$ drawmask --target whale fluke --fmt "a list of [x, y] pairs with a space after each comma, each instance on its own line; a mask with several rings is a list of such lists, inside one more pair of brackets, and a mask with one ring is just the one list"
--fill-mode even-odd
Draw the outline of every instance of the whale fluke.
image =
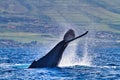
[[38, 60], [36, 62], [35, 59], [29, 67], [30, 68], [37, 68], [52, 67], [57, 67], [62, 57], [62, 55], [65, 49], [71, 41], [73, 41], [87, 34], [89, 32], [87, 31], [83, 34], [77, 37], [75, 37], [75, 35], [74, 30], [70, 29], [65, 33], [63, 40], [58, 43], [50, 52], [47, 53], [49, 54], [47, 54]]
[[66, 42], [73, 39], [74, 37], [75, 39], [75, 34], [73, 30], [71, 29], [69, 29], [65, 34], [63, 40], [67, 41]]

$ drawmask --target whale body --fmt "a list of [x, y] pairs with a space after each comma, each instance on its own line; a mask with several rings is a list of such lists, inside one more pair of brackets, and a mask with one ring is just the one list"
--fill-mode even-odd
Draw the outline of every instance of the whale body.
[[44, 56], [38, 60], [36, 62], [35, 59], [29, 67], [30, 68], [42, 68], [49, 67], [47, 68], [53, 67], [57, 67], [62, 57], [62, 55], [65, 49], [68, 45], [70, 42], [83, 36], [87, 34], [89, 32], [87, 31], [83, 34], [77, 37], [75, 37], [75, 34], [73, 30], [71, 29], [69, 29], [65, 34], [63, 40], [58, 43], [53, 49]]

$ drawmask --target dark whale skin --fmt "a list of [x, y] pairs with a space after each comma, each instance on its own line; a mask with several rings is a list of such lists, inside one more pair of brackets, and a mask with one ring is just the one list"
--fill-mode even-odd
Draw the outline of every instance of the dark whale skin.
[[44, 56], [38, 60], [36, 62], [35, 59], [29, 67], [30, 68], [42, 68], [49, 67], [47, 68], [53, 67], [57, 67], [62, 57], [62, 55], [65, 49], [68, 45], [70, 42], [83, 36], [87, 34], [88, 32], [88, 31], [85, 33], [75, 38], [75, 34], [73, 30], [71, 29], [69, 29], [65, 34], [63, 40], [58, 43], [53, 49]]

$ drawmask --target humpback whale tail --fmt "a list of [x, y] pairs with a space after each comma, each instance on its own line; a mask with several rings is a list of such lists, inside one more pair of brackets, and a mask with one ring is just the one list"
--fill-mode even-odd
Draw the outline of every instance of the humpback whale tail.
[[59, 63], [62, 57], [62, 55], [66, 47], [68, 46], [69, 42], [70, 42], [79, 38], [87, 34], [89, 32], [87, 31], [83, 34], [79, 36], [75, 37], [75, 34], [73, 30], [71, 29], [69, 29], [65, 34], [63, 40], [58, 43], [50, 52], [47, 53], [49, 54], [47, 54], [38, 60], [36, 62], [35, 59], [29, 67], [30, 68], [37, 68], [50, 67], [54, 67], [58, 66]]

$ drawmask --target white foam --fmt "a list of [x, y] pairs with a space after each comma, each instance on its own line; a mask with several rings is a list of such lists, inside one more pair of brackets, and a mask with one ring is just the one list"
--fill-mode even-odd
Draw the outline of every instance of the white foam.
[[74, 45], [72, 45], [70, 44], [67, 49], [67, 51], [66, 49], [62, 57], [61, 61], [59, 65], [60, 67], [67, 66], [72, 66], [74, 64], [75, 56], [76, 58], [75, 52], [76, 48], [73, 46], [77, 45], [74, 43]]
[[[76, 45], [77, 45], [77, 42], [71, 43], [71, 44], [74, 44], [74, 45], [70, 45], [65, 52], [63, 55], [62, 59], [59, 65], [60, 67], [66, 67], [66, 66], [75, 66], [76, 65], [90, 66], [92, 64], [92, 60], [91, 57], [88, 55], [88, 44], [87, 44], [87, 41], [85, 41], [84, 49], [83, 49], [84, 51], [83, 51], [83, 57], [81, 58], [78, 57], [78, 55], [76, 54]], [[87, 40], [87, 39], [86, 39]]]

